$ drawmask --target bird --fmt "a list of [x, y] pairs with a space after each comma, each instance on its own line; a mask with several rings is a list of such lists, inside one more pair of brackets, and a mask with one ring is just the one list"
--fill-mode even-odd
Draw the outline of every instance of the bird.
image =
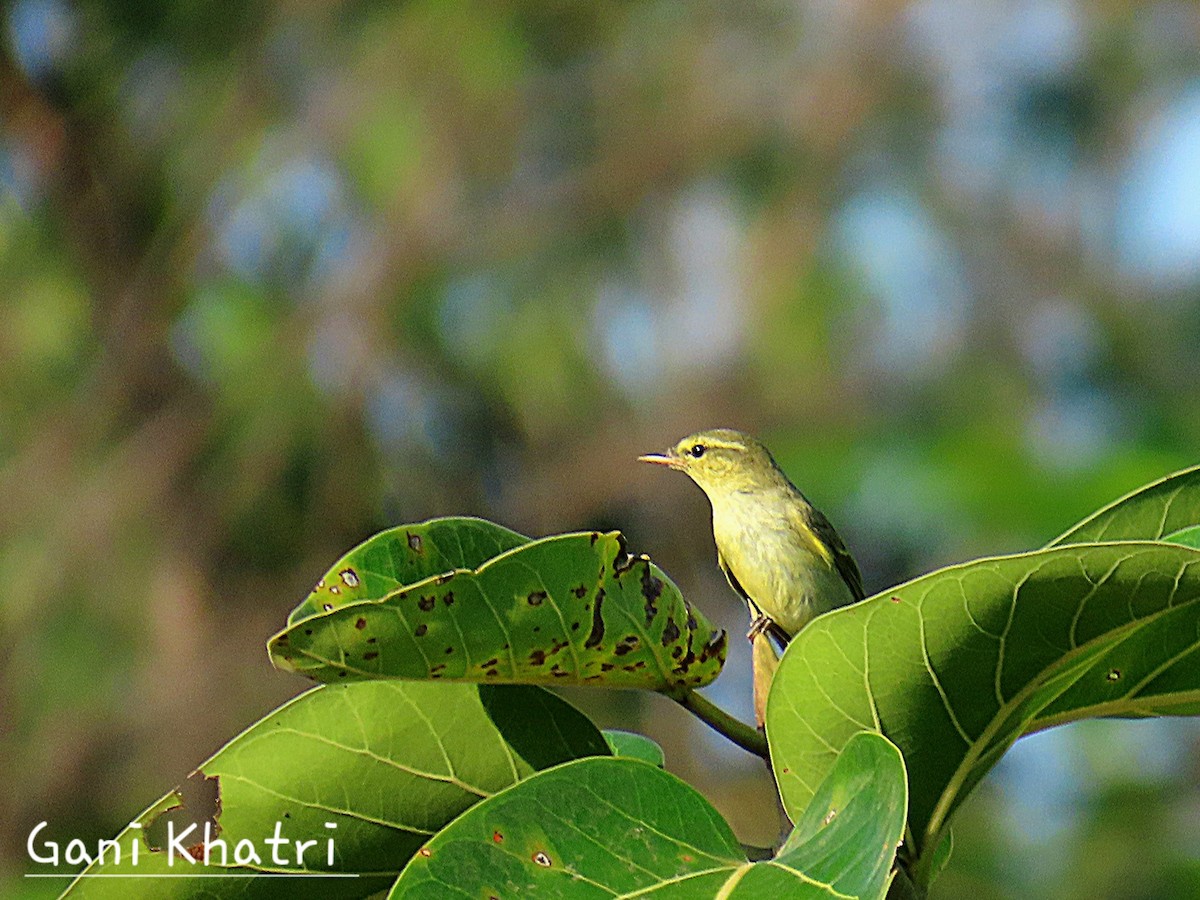
[[733, 590], [748, 603], [752, 622], [747, 636], [751, 641], [766, 632], [784, 645], [814, 616], [865, 598], [859, 566], [831, 523], [784, 474], [765, 445], [749, 434], [726, 427], [689, 434], [665, 452], [642, 455], [637, 460], [685, 472], [706, 494], [712, 507], [712, 528], [720, 566]]

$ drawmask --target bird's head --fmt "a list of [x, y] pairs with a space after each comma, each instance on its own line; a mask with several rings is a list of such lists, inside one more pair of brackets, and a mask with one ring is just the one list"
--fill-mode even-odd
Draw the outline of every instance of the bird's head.
[[688, 435], [665, 452], [640, 456], [639, 461], [663, 465], [685, 472], [712, 498], [739, 492], [749, 492], [771, 486], [780, 476], [775, 463], [766, 447], [750, 435], [731, 429], [712, 429]]

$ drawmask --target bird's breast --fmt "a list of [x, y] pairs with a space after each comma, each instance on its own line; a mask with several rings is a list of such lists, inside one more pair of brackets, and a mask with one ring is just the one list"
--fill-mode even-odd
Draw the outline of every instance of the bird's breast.
[[713, 531], [719, 553], [747, 594], [763, 612], [790, 633], [794, 633], [816, 614], [847, 602], [848, 588], [827, 559], [814, 552], [810, 544], [797, 533], [786, 508], [779, 504], [758, 502], [714, 504]]

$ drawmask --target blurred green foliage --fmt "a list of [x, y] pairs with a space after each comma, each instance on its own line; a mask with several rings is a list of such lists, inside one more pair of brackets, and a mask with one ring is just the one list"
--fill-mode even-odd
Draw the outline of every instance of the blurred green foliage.
[[[1188, 4], [977, 3], [953, 0], [882, 4], [465, 2], [216, 5], [15, 0], [5, 8], [0, 84], [0, 582], [6, 585], [0, 665], [0, 893], [47, 888], [20, 882], [27, 830], [47, 818], [61, 836], [106, 837], [241, 727], [304, 685], [268, 668], [262, 643], [333, 557], [388, 524], [443, 514], [480, 514], [528, 534], [619, 526], [721, 624], [739, 631], [741, 612], [716, 571], [702, 498], [639, 470], [632, 458], [700, 427], [731, 425], [763, 434], [795, 481], [831, 516], [861, 560], [870, 590], [971, 555], [1037, 547], [1097, 505], [1196, 459], [1200, 434], [1200, 175], [1194, 114], [1200, 94], [1200, 15]], [[1121, 763], [1069, 779], [1079, 792], [1053, 842], [1019, 841], [1030, 820], [1011, 818], [1049, 750], [1007, 763], [962, 817], [943, 896], [1083, 897], [1073, 861], [1086, 861], [1089, 897], [1194, 896], [1200, 873], [1188, 826], [1197, 802], [1197, 730], [1186, 725], [1166, 733], [1174, 753], [1153, 778], [1137, 776], [1138, 757], [1164, 733], [1110, 750]], [[771, 841], [768, 776], [758, 763], [714, 747], [664, 702], [569, 692], [604, 724], [645, 730], [664, 746], [669, 767], [706, 791], [746, 841]], [[736, 647], [717, 699], [748, 711], [748, 648]], [[1107, 752], [1099, 732], [1066, 730], [1075, 756]], [[1116, 864], [1119, 844], [1145, 876], [1133, 884]]]

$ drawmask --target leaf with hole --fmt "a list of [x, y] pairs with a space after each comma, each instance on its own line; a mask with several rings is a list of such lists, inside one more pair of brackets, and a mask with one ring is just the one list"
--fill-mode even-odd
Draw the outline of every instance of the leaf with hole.
[[390, 895], [405, 900], [440, 900], [450, 894], [475, 897], [602, 898], [621, 896], [759, 898], [877, 898], [883, 895], [905, 819], [906, 795], [904, 763], [897, 749], [880, 735], [863, 733], [850, 740], [777, 857], [756, 863], [748, 861], [727, 823], [703, 797], [675, 776], [636, 760], [616, 758], [580, 760], [543, 772], [471, 809], [431, 840], [407, 866]]
[[582, 684], [673, 691], [709, 684], [722, 669], [727, 637], [684, 600], [675, 586], [647, 557], [628, 554], [619, 532], [557, 535], [515, 547], [473, 568], [460, 568], [408, 584], [377, 599], [361, 599], [297, 621], [272, 639], [268, 647], [275, 665], [321, 681], [385, 678], [428, 679], [498, 683]]
[[[128, 898], [132, 881], [111, 876], [176, 874], [193, 870], [192, 864], [167, 850], [167, 818], [184, 848], [200, 847], [205, 838], [204, 825], [228, 846], [226, 861], [215, 844], [209, 848], [209, 869], [196, 864], [194, 872], [254, 877], [155, 879], [154, 897], [364, 897], [387, 888], [417, 848], [463, 811], [538, 770], [580, 757], [610, 753], [601, 733], [577, 710], [541, 688], [422, 684], [380, 681], [315, 688], [269, 714], [219, 751], [186, 784], [152, 806], [115, 839], [123, 851], [119, 865], [110, 853], [104, 864], [94, 864], [67, 891], [68, 897]], [[295, 841], [313, 841], [298, 862]], [[244, 840], [259, 855], [257, 864], [245, 855]], [[249, 865], [234, 866], [238, 846]], [[328, 865], [328, 840], [333, 839], [334, 865]], [[288, 841], [282, 847], [264, 842], [276, 836]], [[135, 842], [140, 856], [136, 865], [131, 862]], [[274, 878], [270, 873], [285, 873], [300, 877]], [[205, 799], [204, 788], [216, 789]]]
[[1200, 551], [1161, 542], [1068, 545], [1016, 556], [979, 560], [934, 572], [855, 605], [819, 617], [793, 639], [777, 673], [768, 702], [767, 728], [775, 774], [789, 815], [802, 811], [850, 736], [863, 729], [883, 732], [903, 751], [910, 778], [909, 837], [904, 851], [919, 881], [928, 885], [932, 854], [952, 812], [1022, 733], [1087, 717], [1181, 715], [1200, 711]]
[[348, 552], [321, 578], [305, 600], [290, 615], [287, 623], [292, 624], [352, 602], [381, 598], [404, 586], [453, 570], [478, 567], [494, 556], [529, 542], [529, 538], [486, 520], [468, 517], [446, 517], [415, 524], [397, 526], [373, 536]]

